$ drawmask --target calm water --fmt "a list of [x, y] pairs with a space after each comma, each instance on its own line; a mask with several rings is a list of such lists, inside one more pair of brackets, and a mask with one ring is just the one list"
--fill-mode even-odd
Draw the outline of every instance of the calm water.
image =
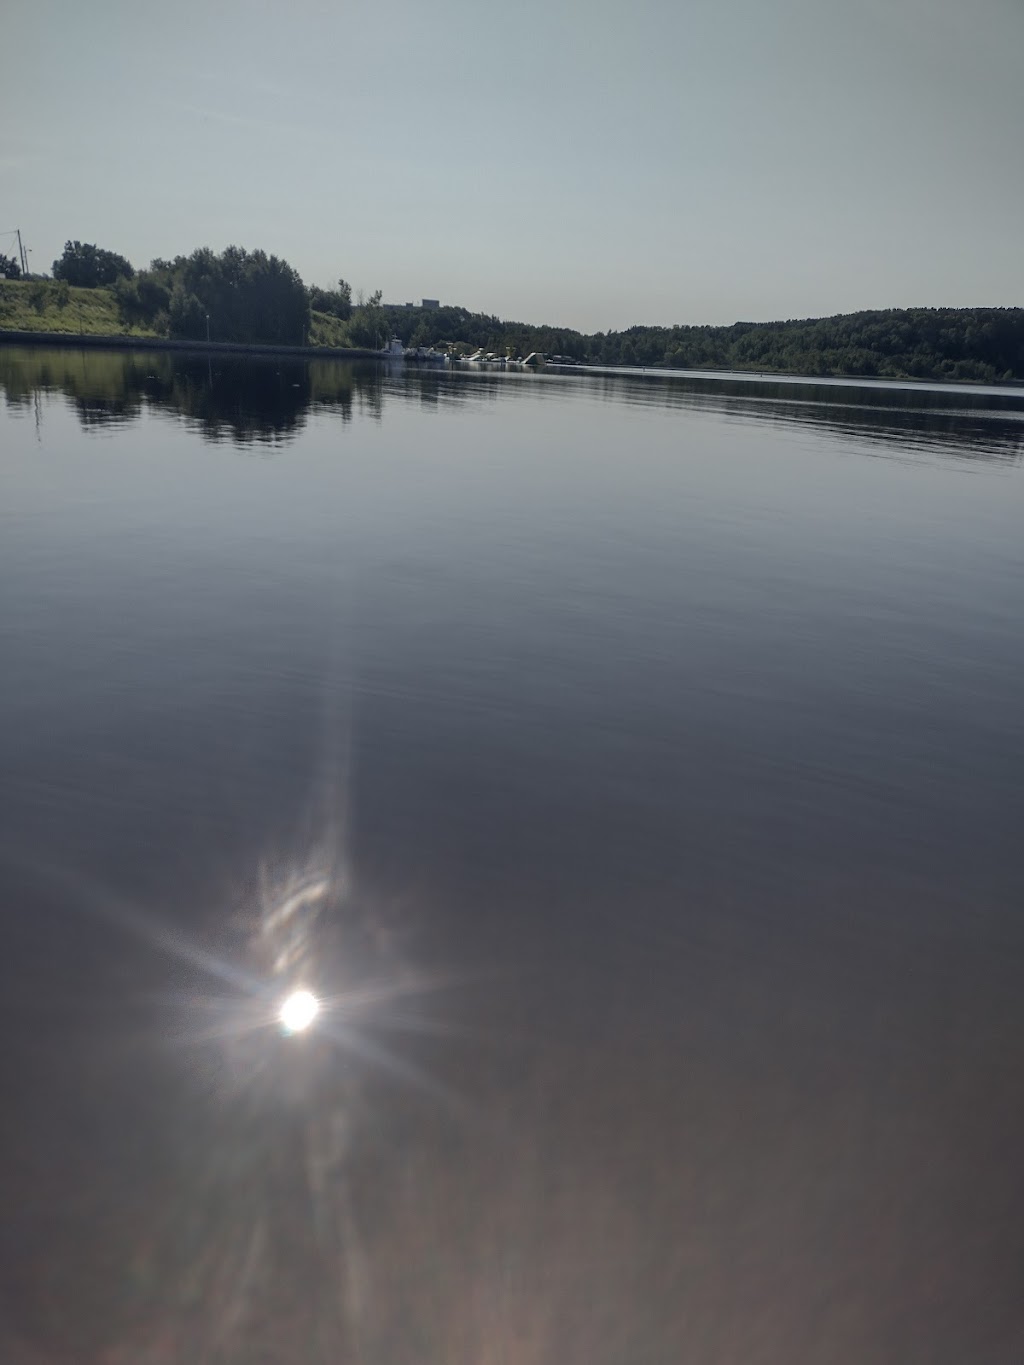
[[[1024, 990], [1024, 709], [1024, 395], [611, 376], [458, 375], [6, 349], [0, 357], [0, 882], [6, 935], [0, 960], [0, 1345], [9, 1363], [317, 1362], [631, 1365], [1018, 1361], [1024, 1348]], [[326, 1009], [308, 1035], [284, 1037], [274, 1012], [292, 984], [318, 991]]]

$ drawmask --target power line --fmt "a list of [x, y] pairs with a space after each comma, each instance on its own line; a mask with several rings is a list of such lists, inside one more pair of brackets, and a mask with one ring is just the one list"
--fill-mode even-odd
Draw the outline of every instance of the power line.
[[18, 245], [19, 261], [23, 275], [28, 276], [27, 252], [23, 244], [20, 228], [16, 228], [12, 230], [0, 232], [0, 238], [17, 237]]

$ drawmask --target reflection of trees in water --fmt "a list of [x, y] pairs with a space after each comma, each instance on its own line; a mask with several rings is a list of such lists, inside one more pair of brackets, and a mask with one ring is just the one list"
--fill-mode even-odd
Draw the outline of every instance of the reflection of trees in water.
[[97, 418], [92, 415], [106, 411], [118, 415], [118, 420], [137, 415], [140, 406], [139, 395], [126, 380], [124, 362], [128, 357], [110, 353], [63, 350], [42, 350], [2, 347], [0, 351], [0, 381], [9, 405], [27, 405], [33, 394], [43, 391], [64, 393], [80, 410], [84, 421], [91, 425]]
[[309, 402], [309, 387], [306, 366], [260, 361], [254, 364], [218, 361], [216, 366], [201, 357], [172, 358], [169, 375], [157, 373], [146, 390], [151, 406], [165, 408], [198, 424], [207, 440], [229, 439], [237, 443], [281, 441], [301, 429]]
[[41, 390], [67, 395], [84, 429], [132, 422], [145, 410], [170, 412], [196, 426], [206, 440], [276, 444], [287, 442], [304, 427], [308, 411], [337, 413], [346, 422], [356, 413], [380, 420], [386, 401], [413, 402], [426, 409], [461, 408], [515, 396], [523, 384], [535, 400], [598, 392], [610, 400], [644, 406], [694, 408], [734, 419], [805, 428], [849, 440], [907, 450], [935, 450], [1000, 460], [1019, 460], [1024, 452], [1024, 399], [1016, 393], [978, 393], [920, 388], [872, 388], [804, 382], [625, 374], [524, 376], [385, 365], [373, 361], [295, 360], [134, 351], [0, 348], [0, 382], [10, 408], [26, 408]]
[[909, 450], [929, 450], [1004, 461], [1020, 460], [1024, 454], [1024, 398], [1018, 393], [994, 394], [920, 388], [872, 388], [804, 382], [771, 382], [691, 377], [666, 379], [660, 376], [625, 376], [606, 374], [600, 379], [602, 395], [612, 400], [640, 405], [690, 408], [772, 425], [812, 428], [828, 436]]
[[84, 428], [135, 421], [145, 409], [167, 411], [197, 425], [206, 439], [273, 443], [285, 442], [302, 428], [310, 407], [339, 413], [344, 421], [351, 419], [354, 400], [364, 409], [380, 412], [382, 377], [378, 365], [325, 361], [306, 362], [258, 357], [236, 357], [158, 352], [5, 348], [0, 351], [0, 381], [9, 405], [22, 408], [39, 390], [65, 394]]

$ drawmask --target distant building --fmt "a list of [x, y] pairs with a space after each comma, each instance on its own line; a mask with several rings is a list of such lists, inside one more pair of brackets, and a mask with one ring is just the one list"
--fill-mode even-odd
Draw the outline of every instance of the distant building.
[[433, 299], [423, 298], [421, 305], [423, 309], [437, 309], [441, 306], [439, 300]]

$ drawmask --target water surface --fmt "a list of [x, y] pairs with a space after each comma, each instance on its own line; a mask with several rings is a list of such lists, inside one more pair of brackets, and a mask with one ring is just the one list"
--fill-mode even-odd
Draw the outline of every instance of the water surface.
[[[665, 1362], [1013, 1361], [1023, 1348], [1024, 1185], [1021, 1059], [1024, 872], [1020, 851], [1024, 581], [1024, 394], [650, 376], [484, 374], [0, 349], [0, 886], [3, 902], [0, 1194], [0, 1342], [9, 1361]], [[283, 991], [301, 981], [330, 1006], [308, 1036], [283, 1038], [272, 1017]]]

